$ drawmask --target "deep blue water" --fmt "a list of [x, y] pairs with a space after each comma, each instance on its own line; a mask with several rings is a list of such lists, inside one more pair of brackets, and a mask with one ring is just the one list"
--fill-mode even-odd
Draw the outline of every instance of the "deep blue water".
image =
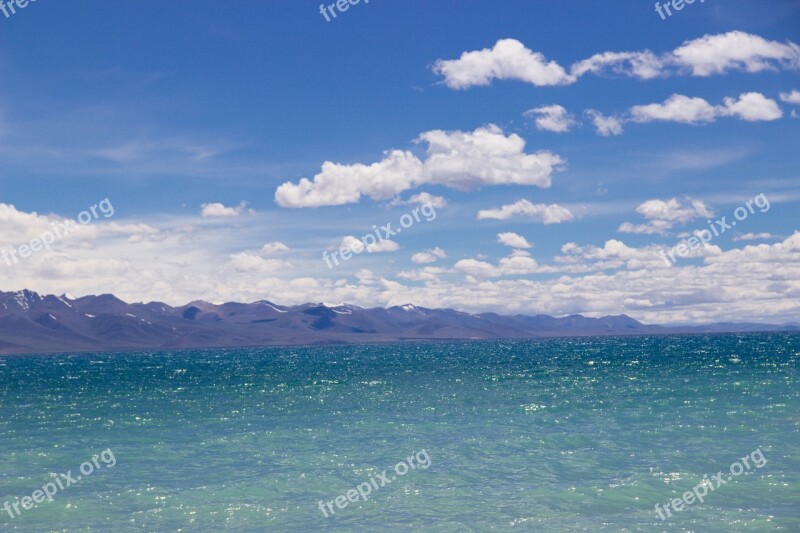
[[[800, 335], [737, 335], [440, 343], [28, 356], [0, 356], [0, 503], [17, 502], [20, 515], [0, 509], [0, 529], [15, 531], [433, 531], [800, 531]], [[728, 473], [731, 464], [759, 449], [767, 462], [735, 478], [662, 522], [654, 507], [698, 486], [705, 474]], [[115, 465], [96, 458], [91, 473], [33, 508], [23, 509], [17, 501], [71, 470], [74, 478], [81, 464], [110, 449]], [[397, 479], [340, 509], [334, 499], [385, 471]], [[416, 453], [430, 462], [396, 476], [393, 466]], [[333, 501], [334, 516], [324, 517], [318, 501]]]

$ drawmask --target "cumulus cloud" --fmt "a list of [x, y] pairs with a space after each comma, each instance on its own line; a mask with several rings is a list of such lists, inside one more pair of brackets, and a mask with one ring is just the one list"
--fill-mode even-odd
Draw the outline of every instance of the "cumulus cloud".
[[387, 239], [376, 242], [378, 243], [367, 245], [367, 251], [371, 253], [392, 252], [396, 251], [400, 249], [400, 245], [396, 242], [388, 239]]
[[623, 242], [616, 239], [610, 239], [604, 243], [602, 247], [591, 245], [580, 246], [573, 242], [568, 243], [562, 246], [561, 250], [567, 257], [578, 257], [588, 260], [608, 260], [655, 259], [654, 254], [651, 249], [630, 247]]
[[[562, 315], [581, 312], [590, 316], [625, 313], [648, 323], [736, 321], [747, 315], [748, 320], [778, 323], [795, 323], [800, 312], [800, 232], [773, 244], [755, 242], [725, 251], [714, 245], [700, 248], [699, 260], [667, 266], [659, 255], [665, 245], [634, 247], [614, 238], [597, 245], [589, 243], [566, 243], [549, 264], [520, 250], [496, 261], [477, 256], [453, 267], [427, 265], [415, 271], [392, 273], [388, 262], [381, 274], [360, 270], [348, 277], [344, 267], [332, 277], [319, 258], [292, 260], [291, 266], [263, 257], [257, 235], [254, 242], [255, 251], [230, 255], [231, 242], [243, 238], [240, 225], [209, 221], [216, 231], [190, 231], [194, 218], [147, 216], [147, 224], [132, 219], [116, 221], [121, 227], [138, 228], [149, 225], [159, 238], [130, 243], [125, 233], [87, 233], [88, 243], [59, 243], [52, 252], [41, 252], [21, 266], [9, 267], [0, 259], [4, 290], [27, 288], [41, 292], [83, 294], [114, 293], [128, 301], [164, 301], [177, 306], [199, 298], [213, 302], [269, 300], [287, 304], [325, 301], [346, 302], [367, 307], [412, 303], [425, 307], [458, 309], [464, 311]], [[0, 241], [18, 245], [26, 240], [28, 226], [33, 234], [62, 217], [20, 212], [0, 203], [0, 227]], [[690, 214], [663, 214], [664, 207], [655, 206], [642, 210], [660, 219], [686, 219]], [[108, 222], [97, 221], [86, 228], [105, 226]], [[691, 202], [681, 199], [681, 207], [688, 210]]]
[[400, 247], [397, 242], [387, 239], [365, 245], [363, 241], [353, 236], [345, 236], [340, 243], [339, 249], [348, 249], [357, 254], [362, 253], [365, 249], [369, 253], [377, 253], [397, 251]]
[[66, 218], [55, 215], [41, 215], [36, 212], [29, 213], [18, 210], [15, 206], [10, 204], [0, 203], [0, 244], [7, 244], [14, 245], [40, 237], [45, 232], [54, 232], [57, 228], [60, 233], [63, 226], [65, 234], [70, 234], [78, 224]]
[[416, 264], [426, 264], [433, 263], [439, 260], [447, 257], [445, 252], [441, 248], [435, 247], [435, 248], [421, 252], [416, 253], [412, 255], [411, 261]]
[[716, 119], [717, 113], [716, 109], [704, 99], [687, 97], [683, 95], [674, 94], [662, 103], [656, 103], [630, 107], [630, 121], [637, 122], [668, 121], [694, 124], [712, 122]]
[[666, 220], [672, 222], [686, 223], [699, 217], [711, 217], [714, 213], [703, 201], [687, 198], [688, 205], [684, 204], [674, 198], [668, 201], [656, 200], [652, 200], [645, 202], [637, 207], [637, 211], [648, 219], [653, 220]]
[[547, 151], [541, 151], [531, 154], [525, 152], [525, 140], [517, 134], [505, 135], [497, 125], [488, 125], [471, 132], [434, 130], [421, 134], [418, 140], [428, 142], [427, 157], [425, 163], [426, 181], [462, 190], [466, 190], [481, 185], [499, 185], [506, 184], [531, 185], [546, 188], [551, 185], [551, 174], [562, 169], [564, 161], [558, 156]]
[[208, 218], [238, 217], [246, 212], [252, 213], [253, 211], [247, 209], [247, 203], [243, 201], [237, 206], [233, 207], [227, 207], [220, 203], [206, 203], [201, 205], [201, 216]]
[[742, 71], [752, 73], [782, 68], [796, 70], [800, 67], [800, 47], [791, 42], [782, 43], [765, 39], [759, 36], [739, 31], [733, 31], [722, 34], [710, 35], [687, 41], [673, 51], [658, 56], [649, 50], [630, 52], [604, 52], [573, 65], [571, 71], [574, 76], [580, 76], [588, 72], [599, 74], [607, 71], [646, 80], [654, 78], [686, 73], [701, 77], [733, 71]]
[[365, 248], [365, 244], [359, 239], [354, 236], [344, 236], [338, 248], [341, 249], [346, 249], [350, 250], [354, 253], [359, 253], [363, 252]]
[[665, 234], [677, 224], [683, 225], [697, 218], [707, 218], [714, 215], [712, 209], [700, 200], [688, 198], [683, 202], [675, 198], [664, 201], [659, 199], [649, 200], [639, 205], [635, 210], [648, 221], [644, 224], [634, 224], [627, 222], [623, 223], [617, 230], [623, 233], [646, 234]]
[[266, 259], [258, 255], [243, 252], [241, 253], [230, 255], [231, 264], [237, 272], [248, 273], [246, 272], [255, 273], [279, 272], [292, 267], [286, 260], [272, 259]]
[[555, 104], [531, 109], [525, 112], [524, 116], [533, 118], [537, 129], [547, 131], [559, 133], [568, 132], [576, 123], [574, 117], [562, 106]]
[[93, 218], [86, 224], [82, 224], [72, 219], [53, 214], [43, 215], [33, 212], [19, 211], [14, 205], [0, 203], [0, 245], [15, 247], [20, 244], [35, 239], [42, 239], [43, 234], [50, 233], [56, 237], [50, 248], [59, 248], [61, 241], [71, 245], [76, 241], [90, 243], [105, 238], [125, 239], [131, 243], [159, 238], [159, 230], [150, 224], [140, 223], [125, 223], [106, 218], [98, 211], [98, 218]]
[[694, 76], [708, 76], [712, 74], [720, 74], [734, 70], [744, 71], [752, 73], [783, 68], [798, 70], [800, 66], [800, 47], [792, 42], [781, 43], [767, 40], [759, 36], [739, 31], [732, 31], [724, 34], [708, 35], [686, 42], [671, 53], [671, 62], [681, 67], [688, 68]]
[[720, 117], [735, 117], [748, 122], [777, 120], [782, 117], [783, 113], [776, 101], [756, 92], [741, 93], [738, 98], [724, 98], [724, 105], [714, 106], [703, 98], [674, 94], [663, 102], [632, 106], [626, 113], [620, 116], [605, 116], [591, 108], [584, 113], [594, 122], [598, 134], [605, 136], [622, 134], [622, 125], [627, 122], [648, 123], [657, 121], [672, 122], [695, 125], [702, 125], [714, 122]]
[[780, 93], [779, 97], [782, 101], [787, 103], [800, 105], [800, 91], [796, 90], [792, 90], [791, 92], [785, 93]]
[[488, 219], [505, 220], [518, 215], [527, 217], [546, 225], [572, 221], [575, 217], [569, 210], [556, 204], [534, 204], [524, 198], [512, 204], [504, 205], [499, 208], [478, 211], [477, 220]]
[[495, 277], [501, 275], [497, 267], [487, 262], [474, 259], [464, 259], [457, 262], [453, 267], [458, 271], [466, 273], [472, 276], [484, 278]]
[[265, 244], [262, 249], [262, 253], [266, 255], [274, 255], [280, 253], [289, 251], [289, 247], [283, 243], [277, 241]]
[[358, 163], [349, 165], [326, 161], [322, 166], [321, 172], [314, 177], [313, 181], [303, 177], [297, 184], [287, 182], [278, 187], [275, 194], [276, 202], [283, 207], [314, 207], [358, 203], [363, 195], [376, 200], [388, 199], [404, 191], [415, 187], [423, 182], [423, 163], [409, 151], [394, 150], [385, 153], [381, 161], [368, 165]]
[[497, 234], [498, 242], [506, 246], [517, 248], [530, 248], [534, 245], [528, 242], [526, 238], [516, 233], [512, 232], [506, 232]]
[[446, 208], [447, 202], [444, 197], [432, 195], [426, 192], [419, 192], [421, 193], [411, 196], [406, 203], [409, 204], [415, 204], [420, 206], [429, 204], [436, 209]]
[[[624, 242], [614, 239], [609, 239], [601, 248], [593, 245], [579, 246], [574, 243], [569, 243], [561, 248], [565, 255], [555, 260], [571, 267], [573, 272], [624, 269], [631, 271], [639, 271], [647, 269], [657, 269], [672, 268], [667, 259], [665, 254], [670, 252], [670, 248], [654, 245], [650, 245], [640, 248], [628, 246]], [[706, 245], [694, 249], [690, 249], [684, 257], [691, 258], [707, 258], [722, 254], [721, 249], [714, 245]]]
[[737, 100], [730, 98], [725, 98], [725, 108], [719, 111], [720, 115], [731, 115], [736, 116], [745, 121], [770, 121], [779, 119], [783, 116], [783, 112], [775, 101], [767, 98], [762, 94], [754, 92], [742, 93]]
[[361, 269], [356, 272], [355, 276], [361, 284], [366, 285], [373, 285], [379, 281], [379, 277], [373, 272], [367, 269]]
[[600, 52], [573, 64], [568, 72], [554, 61], [547, 61], [542, 53], [533, 51], [515, 39], [501, 39], [492, 48], [463, 53], [458, 60], [438, 60], [433, 67], [434, 72], [444, 77], [444, 84], [453, 89], [463, 89], [473, 86], [487, 86], [494, 80], [517, 80], [540, 86], [571, 84], [588, 73], [599, 74], [611, 73], [645, 80], [683, 74], [702, 77], [734, 71], [755, 72], [784, 69], [800, 70], [800, 46], [790, 41], [783, 43], [740, 31], [731, 31], [726, 33], [705, 36], [686, 41], [676, 49], [660, 54], [648, 50], [615, 52], [611, 51]]
[[363, 195], [378, 200], [392, 198], [400, 193], [426, 183], [443, 185], [455, 189], [466, 190], [483, 185], [499, 185], [506, 184], [529, 185], [545, 188], [550, 186], [552, 173], [563, 170], [564, 161], [557, 155], [547, 151], [541, 151], [531, 154], [525, 152], [525, 140], [516, 134], [506, 135], [497, 125], [489, 125], [470, 132], [434, 130], [425, 132], [418, 137], [417, 142], [428, 144], [424, 162], [411, 153], [398, 150], [387, 152], [383, 160], [371, 165], [356, 164], [348, 165], [324, 162], [322, 172], [314, 177], [313, 181], [303, 178], [297, 183], [286, 182], [276, 190], [275, 199], [283, 207], [314, 207], [357, 203]]
[[477, 278], [490, 278], [508, 276], [526, 275], [540, 272], [540, 266], [536, 260], [532, 258], [528, 252], [521, 250], [516, 250], [511, 255], [501, 258], [496, 266], [487, 262], [474, 259], [464, 259], [457, 262], [453, 268], [456, 270]]
[[517, 39], [502, 39], [497, 41], [493, 48], [468, 52], [464, 52], [458, 60], [437, 60], [433, 67], [434, 72], [444, 77], [444, 84], [453, 89], [463, 89], [473, 86], [488, 86], [494, 79], [505, 80], [518, 80], [538, 86], [564, 85], [575, 80], [557, 63], [546, 59], [543, 54], [529, 50]]

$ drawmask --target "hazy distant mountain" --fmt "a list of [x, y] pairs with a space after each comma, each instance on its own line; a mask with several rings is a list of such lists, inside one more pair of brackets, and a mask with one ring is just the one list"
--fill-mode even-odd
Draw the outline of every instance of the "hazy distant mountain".
[[410, 305], [367, 309], [349, 305], [306, 304], [286, 307], [268, 302], [212, 304], [198, 300], [177, 308], [158, 302], [129, 304], [111, 295], [77, 297], [42, 295], [26, 290], [17, 292], [0, 292], [0, 353], [31, 353], [133, 349], [221, 347], [372, 342], [407, 340], [528, 338], [555, 336], [629, 335], [685, 333], [763, 331], [799, 331], [799, 327], [756, 324], [723, 324], [677, 328], [643, 324], [625, 315], [592, 318], [576, 315], [558, 318], [544, 315], [530, 316], [504, 316], [492, 313], [470, 314], [447, 309], [429, 309]]

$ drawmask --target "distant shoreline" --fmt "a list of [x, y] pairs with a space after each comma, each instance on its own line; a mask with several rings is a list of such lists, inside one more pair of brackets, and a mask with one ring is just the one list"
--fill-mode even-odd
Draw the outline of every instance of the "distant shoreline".
[[725, 323], [696, 326], [666, 326], [645, 324], [624, 314], [593, 318], [577, 314], [561, 317], [542, 315], [502, 315], [495, 313], [472, 314], [448, 309], [431, 309], [408, 304], [386, 308], [366, 308], [345, 304], [308, 303], [294, 306], [283, 306], [264, 300], [251, 303], [230, 302], [218, 305], [197, 300], [177, 308], [160, 302], [129, 304], [110, 294], [77, 298], [69, 296], [40, 295], [34, 291], [0, 292], [0, 354], [71, 353], [125, 350], [168, 350], [181, 349], [364, 344], [410, 342], [477, 340], [512, 340], [573, 337], [599, 337], [794, 331], [800, 331], [799, 326], [789, 324]]
[[692, 337], [703, 336], [720, 337], [744, 335], [800, 335], [800, 330], [755, 330], [751, 331], [721, 332], [679, 332], [608, 334], [591, 334], [551, 335], [535, 337], [469, 339], [463, 338], [438, 339], [432, 338], [339, 342], [326, 342], [312, 343], [248, 345], [230, 346], [200, 346], [171, 348], [157, 347], [124, 347], [108, 349], [91, 349], [43, 352], [5, 352], [0, 350], [0, 357], [52, 357], [97, 354], [128, 354], [148, 352], [174, 352], [236, 350], [278, 349], [283, 348], [315, 348], [400, 345], [406, 344], [485, 343], [508, 341], [513, 342], [564, 340], [571, 339], [610, 339], [633, 338], [639, 339], [659, 337]]

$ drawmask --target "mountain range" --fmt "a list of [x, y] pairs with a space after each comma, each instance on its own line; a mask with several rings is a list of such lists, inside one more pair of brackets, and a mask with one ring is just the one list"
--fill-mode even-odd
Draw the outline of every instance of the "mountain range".
[[265, 300], [249, 303], [230, 302], [219, 305], [198, 300], [176, 308], [161, 302], [129, 304], [109, 294], [76, 298], [66, 295], [41, 295], [28, 289], [15, 292], [0, 292], [0, 353], [40, 353], [145, 349], [166, 349], [409, 341], [471, 339], [513, 339], [561, 336], [635, 335], [763, 331], [800, 331], [798, 325], [778, 325], [735, 323], [674, 327], [644, 324], [626, 315], [591, 318], [576, 314], [564, 317], [515, 315], [507, 316], [492, 313], [470, 314], [448, 309], [429, 309], [408, 304], [386, 308], [364, 308], [343, 304], [308, 303], [295, 306], [281, 306]]

